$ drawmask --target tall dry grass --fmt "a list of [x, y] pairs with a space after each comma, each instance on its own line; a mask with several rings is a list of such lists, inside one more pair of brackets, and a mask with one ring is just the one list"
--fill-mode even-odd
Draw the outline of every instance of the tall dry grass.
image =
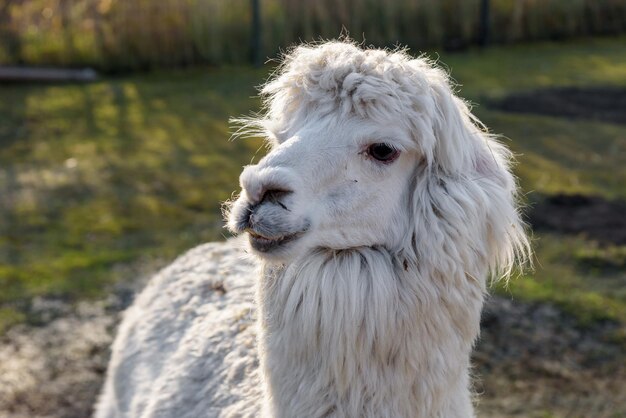
[[[251, 0], [1, 0], [0, 5], [0, 64], [65, 65], [90, 65], [108, 71], [142, 69], [163, 66], [181, 66], [202, 63], [245, 63], [251, 55]], [[263, 56], [273, 56], [278, 49], [299, 40], [337, 37], [344, 28], [355, 38], [376, 45], [404, 44], [417, 49], [430, 47], [463, 48], [476, 42], [480, 23], [480, 0], [260, 0], [262, 13], [262, 36]], [[490, 0], [490, 42], [505, 43], [528, 40], [557, 39], [594, 34], [612, 34], [626, 32], [626, 0]]]

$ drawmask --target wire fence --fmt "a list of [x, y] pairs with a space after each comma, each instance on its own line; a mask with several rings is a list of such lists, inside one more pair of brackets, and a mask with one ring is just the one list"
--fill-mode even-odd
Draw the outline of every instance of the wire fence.
[[[626, 33], [626, 0], [284, 0], [1, 0], [0, 5], [0, 64], [92, 66], [105, 71], [119, 71], [190, 65], [202, 63], [216, 64], [249, 62], [256, 56], [274, 56], [279, 49], [297, 41], [336, 37], [345, 29], [358, 40], [380, 46], [403, 44], [415, 49], [438, 47], [458, 49], [481, 43], [504, 43], [608, 34]], [[254, 13], [254, 3], [259, 5], [258, 14]], [[263, 28], [260, 33], [252, 28]]]

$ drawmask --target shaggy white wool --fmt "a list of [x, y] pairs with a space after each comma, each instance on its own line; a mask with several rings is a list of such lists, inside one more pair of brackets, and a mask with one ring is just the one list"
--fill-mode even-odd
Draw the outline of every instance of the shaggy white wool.
[[[349, 42], [333, 42], [295, 48], [262, 91], [267, 111], [260, 117], [244, 121], [243, 132], [257, 132], [269, 137], [273, 150], [256, 165], [246, 167], [240, 177], [242, 193], [229, 209], [229, 228], [235, 233], [246, 233], [256, 261], [234, 261], [235, 255], [207, 261], [234, 244], [194, 253], [160, 274], [127, 314], [115, 345], [98, 417], [138, 417], [233, 416], [261, 414], [278, 417], [388, 417], [465, 418], [474, 416], [469, 385], [469, 354], [479, 331], [480, 313], [488, 276], [508, 276], [518, 256], [528, 254], [528, 244], [516, 205], [516, 184], [509, 170], [510, 153], [484, 130], [463, 101], [454, 96], [446, 74], [424, 59], [414, 59], [402, 51], [364, 50]], [[259, 309], [257, 345], [250, 319], [240, 331], [238, 310], [252, 311], [252, 281]], [[194, 262], [195, 269], [180, 268]]]
[[254, 284], [258, 262], [245, 255], [241, 248], [244, 244], [241, 239], [232, 239], [225, 243], [211, 243], [200, 246], [188, 252], [156, 275], [125, 314], [112, 349], [112, 356], [103, 392], [96, 407], [96, 418], [132, 417], [136, 418], [161, 417], [184, 418], [213, 417], [255, 417], [259, 415], [261, 391], [255, 342], [255, 307], [253, 303]]
[[262, 338], [259, 344], [263, 351], [264, 365], [272, 398], [267, 406], [267, 416], [290, 417], [465, 417], [472, 416], [467, 372], [469, 351], [477, 333], [483, 292], [479, 283], [469, 280], [451, 286], [446, 277], [423, 277], [419, 271], [403, 264], [402, 260], [380, 247], [365, 247], [356, 249], [336, 251], [321, 249], [291, 263], [286, 267], [266, 267], [259, 298]]

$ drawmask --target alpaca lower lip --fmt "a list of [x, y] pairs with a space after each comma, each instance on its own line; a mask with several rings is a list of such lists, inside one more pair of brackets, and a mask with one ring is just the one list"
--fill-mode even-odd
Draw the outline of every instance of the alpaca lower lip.
[[268, 252], [273, 250], [281, 246], [298, 238], [302, 234], [297, 233], [286, 235], [278, 237], [266, 237], [259, 234], [253, 231], [248, 229], [250, 243], [252, 247], [256, 250], [260, 252]]

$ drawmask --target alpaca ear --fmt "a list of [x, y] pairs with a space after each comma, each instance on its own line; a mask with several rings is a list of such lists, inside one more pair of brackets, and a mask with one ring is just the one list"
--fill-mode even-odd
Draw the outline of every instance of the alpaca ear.
[[474, 125], [470, 111], [466, 103], [454, 95], [444, 75], [438, 75], [436, 82], [430, 83], [435, 103], [432, 126], [435, 138], [434, 150], [433, 155], [435, 164], [446, 174], [467, 173], [472, 167], [474, 161], [476, 136], [481, 136], [478, 128]]
[[[467, 104], [455, 96], [447, 81], [447, 76], [440, 69], [428, 74], [434, 109], [430, 114], [434, 140], [429, 175], [417, 175], [416, 180], [416, 194], [413, 199], [414, 218], [417, 222], [413, 239], [420, 255], [427, 259], [434, 257], [447, 257], [458, 258], [455, 262], [466, 264], [466, 272], [476, 276], [485, 274], [485, 269], [495, 278], [508, 276], [517, 265], [529, 260], [530, 248], [525, 226], [517, 207], [517, 186], [510, 168], [511, 155], [510, 151], [482, 129], [482, 125], [471, 113]], [[436, 248], [448, 249], [438, 254], [431, 254]], [[427, 242], [421, 242], [420, 237], [428, 237]], [[473, 260], [477, 263], [472, 266], [467, 260]]]

